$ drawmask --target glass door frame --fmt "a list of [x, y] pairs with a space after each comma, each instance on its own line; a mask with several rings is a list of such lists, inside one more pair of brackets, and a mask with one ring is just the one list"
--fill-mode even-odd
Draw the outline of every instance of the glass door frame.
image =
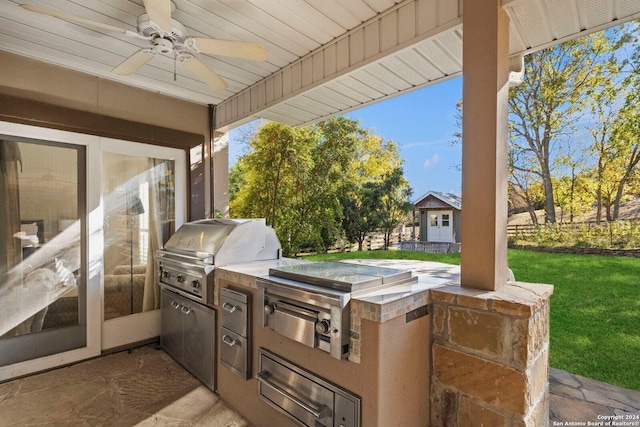
[[[187, 212], [187, 199], [186, 195], [187, 183], [187, 159], [185, 150], [145, 144], [107, 138], [100, 138], [101, 142], [100, 155], [100, 198], [104, 197], [102, 185], [102, 179], [103, 167], [102, 156], [105, 152], [137, 157], [173, 160], [175, 167], [175, 186], [176, 190], [175, 211], [175, 228], [179, 228], [185, 221]], [[147, 341], [160, 335], [160, 309], [119, 317], [105, 321], [102, 306], [104, 299], [104, 283], [101, 286], [100, 309], [102, 326], [101, 345], [102, 350], [119, 348], [133, 343]], [[103, 242], [105, 237], [103, 229]]]
[[[78, 211], [86, 213], [86, 220], [81, 223], [81, 234], [87, 253], [81, 258], [83, 271], [86, 271], [86, 346], [76, 349], [0, 367], [0, 381], [25, 375], [82, 360], [99, 355], [101, 351], [101, 324], [100, 289], [102, 278], [102, 249], [100, 243], [102, 236], [102, 211], [100, 193], [94, 190], [100, 188], [100, 175], [86, 173], [86, 192], [85, 197], [86, 205]], [[96, 136], [0, 121], [0, 133], [14, 137], [83, 146], [85, 147], [85, 171], [91, 171], [100, 167], [100, 151], [95, 149], [100, 143], [100, 138]]]
[[102, 203], [102, 150], [147, 157], [151, 151], [155, 158], [171, 158], [175, 160], [176, 180], [176, 229], [186, 220], [187, 210], [187, 153], [181, 149], [161, 147], [79, 133], [2, 121], [0, 119], [0, 133], [18, 138], [49, 141], [85, 147], [86, 192], [84, 209], [86, 216], [81, 233], [86, 250], [82, 268], [87, 272], [86, 281], [86, 346], [56, 354], [0, 367], [0, 381], [6, 380], [65, 365], [101, 355], [103, 349], [114, 348], [159, 336], [160, 324], [160, 309], [123, 318], [119, 321], [108, 324], [103, 323], [103, 311], [104, 279], [103, 262], [104, 232], [103, 228], [104, 210]]

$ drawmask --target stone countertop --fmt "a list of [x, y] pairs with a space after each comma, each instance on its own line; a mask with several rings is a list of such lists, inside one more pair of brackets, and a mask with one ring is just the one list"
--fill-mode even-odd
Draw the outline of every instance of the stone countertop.
[[[291, 258], [280, 258], [280, 259], [260, 261], [232, 265], [220, 267], [217, 267], [217, 270], [228, 272], [232, 274], [243, 275], [255, 279], [259, 277], [268, 275], [270, 269], [280, 267], [297, 264], [309, 263], [310, 262]], [[255, 284], [249, 287], [256, 288]]]
[[230, 265], [216, 268], [214, 290], [214, 305], [220, 305], [220, 281], [225, 280], [231, 282], [236, 285], [252, 289], [257, 289], [256, 278], [270, 274], [268, 269], [295, 264], [309, 262], [300, 260], [288, 258], [280, 258], [282, 259], [269, 260]]
[[[393, 286], [386, 288], [363, 292], [353, 296], [351, 309], [352, 315], [377, 322], [384, 322], [430, 303], [428, 290], [459, 281], [460, 273], [460, 266], [434, 262], [403, 260], [381, 259], [363, 259], [361, 260], [346, 260], [342, 262], [348, 263], [386, 267], [412, 271], [413, 275], [418, 277], [418, 283]], [[232, 265], [218, 268], [221, 274], [217, 276], [248, 288], [257, 289], [255, 278], [268, 275], [269, 269], [289, 265], [310, 262], [301, 260], [286, 258], [271, 260]]]
[[361, 293], [353, 297], [351, 311], [353, 317], [379, 322], [384, 322], [412, 311], [429, 304], [430, 300], [429, 290], [435, 288], [448, 285], [459, 281], [460, 275], [460, 266], [434, 262], [406, 260], [382, 259], [360, 259], [358, 260], [345, 260], [344, 262], [392, 268], [411, 271], [418, 279], [417, 283], [393, 286]]

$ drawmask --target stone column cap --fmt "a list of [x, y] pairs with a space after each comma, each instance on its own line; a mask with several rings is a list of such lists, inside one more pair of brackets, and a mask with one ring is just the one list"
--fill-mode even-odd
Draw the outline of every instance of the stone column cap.
[[438, 302], [473, 308], [493, 311], [504, 314], [525, 317], [529, 317], [548, 301], [553, 292], [554, 286], [547, 284], [538, 284], [523, 282], [512, 282], [497, 291], [491, 291], [461, 287], [460, 282], [436, 288], [430, 290], [430, 301]]

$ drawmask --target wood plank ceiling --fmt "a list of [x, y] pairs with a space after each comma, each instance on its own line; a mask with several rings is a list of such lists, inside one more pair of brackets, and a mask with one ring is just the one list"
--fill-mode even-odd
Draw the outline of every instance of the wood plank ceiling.
[[[225, 91], [214, 91], [168, 57], [158, 56], [131, 76], [111, 74], [112, 69], [147, 43], [143, 40], [30, 12], [18, 6], [27, 3], [136, 31], [136, 17], [145, 11], [141, 0], [5, 0], [0, 3], [0, 49], [198, 103], [219, 105], [215, 124], [223, 130], [259, 117], [275, 120], [292, 125], [305, 124], [459, 75], [462, 69], [462, 0], [174, 0], [176, 8], [171, 16], [186, 27], [189, 35], [263, 43], [267, 51], [267, 61], [261, 62], [217, 56], [197, 55], [230, 84]], [[561, 41], [640, 17], [640, 0], [503, 0], [503, 6], [511, 18], [510, 52], [515, 57]]]

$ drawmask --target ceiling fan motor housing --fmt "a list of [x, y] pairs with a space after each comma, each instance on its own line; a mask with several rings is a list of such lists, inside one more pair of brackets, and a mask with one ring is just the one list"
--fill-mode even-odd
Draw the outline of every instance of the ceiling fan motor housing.
[[161, 37], [169, 40], [173, 43], [177, 43], [179, 45], [183, 45], [186, 37], [188, 36], [186, 29], [182, 24], [171, 18], [171, 33], [168, 34], [152, 22], [149, 18], [147, 14], [140, 14], [137, 19], [137, 25], [138, 33], [145, 38], [154, 39], [157, 37]]

